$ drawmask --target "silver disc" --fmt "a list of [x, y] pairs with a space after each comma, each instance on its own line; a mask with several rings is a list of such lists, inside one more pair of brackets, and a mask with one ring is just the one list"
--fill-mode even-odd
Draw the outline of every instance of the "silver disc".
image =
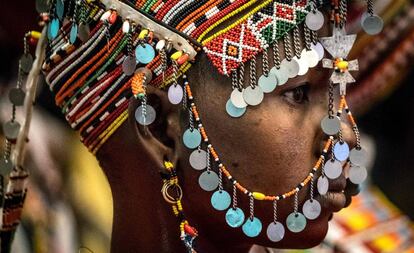
[[342, 165], [339, 161], [330, 159], [330, 160], [327, 161], [324, 167], [325, 174], [328, 178], [332, 179], [336, 179], [337, 178], [341, 175], [342, 171]]
[[184, 93], [182, 86], [178, 85], [171, 85], [168, 90], [168, 98], [171, 104], [172, 104], [176, 105], [181, 103], [183, 99]]
[[318, 10], [314, 10], [316, 11], [311, 11], [307, 14], [305, 22], [309, 29], [314, 30], [312, 31], [317, 31], [323, 26], [324, 22], [324, 15]]
[[295, 55], [294, 59], [298, 62], [299, 66], [299, 68], [298, 75], [301, 76], [305, 75], [308, 72], [309, 68], [306, 58], [305, 57], [307, 56], [301, 55], [301, 58], [297, 58]]
[[273, 67], [270, 71], [270, 73], [273, 73], [276, 77], [278, 81], [278, 86], [280, 86], [284, 84], [288, 81], [288, 76], [286, 70], [286, 69], [281, 66], [278, 70], [276, 67]]
[[206, 171], [201, 174], [198, 181], [201, 188], [206, 191], [212, 191], [216, 189], [218, 187], [219, 181], [218, 174], [213, 171], [209, 170], [211, 171]]
[[311, 48], [310, 50], [306, 50], [306, 48], [302, 50], [302, 55], [306, 55], [305, 60], [306, 58], [309, 68], [312, 68], [318, 65], [319, 61], [319, 56], [315, 49]]
[[134, 56], [130, 56], [129, 54], [124, 60], [122, 64], [122, 69], [125, 74], [125, 75], [130, 76], [133, 74], [134, 74], [136, 66], [136, 60]]
[[299, 72], [299, 67], [300, 69], [299, 63], [293, 58], [289, 61], [286, 59], [285, 59], [281, 62], [281, 66], [282, 64], [286, 70], [287, 75], [289, 78], [293, 78], [297, 76]]
[[10, 159], [6, 161], [7, 160], [1, 159], [0, 160], [0, 174], [2, 175], [6, 175], [10, 173], [13, 168], [13, 164], [10, 160]]
[[3, 129], [5, 137], [10, 140], [13, 140], [17, 139], [20, 129], [20, 125], [18, 122], [14, 121], [8, 121], [3, 124]]
[[33, 64], [33, 58], [31, 54], [27, 53], [27, 54], [22, 55], [20, 59], [20, 66], [24, 73], [29, 73]]
[[303, 206], [303, 213], [306, 218], [310, 220], [314, 220], [314, 219], [318, 218], [321, 213], [321, 205], [317, 200], [313, 199], [310, 199], [306, 201]]
[[86, 42], [89, 38], [90, 33], [90, 29], [88, 24], [85, 24], [81, 23], [78, 28], [78, 35], [79, 39], [83, 42]]
[[350, 170], [349, 171], [349, 179], [352, 183], [356, 184], [360, 184], [364, 182], [367, 177], [367, 171], [365, 167], [359, 166], [351, 166]]
[[318, 42], [319, 43], [313, 44], [312, 43], [311, 48], [315, 50], [318, 54], [319, 58], [319, 62], [320, 61], [324, 58], [325, 50], [322, 45], [322, 44]]
[[253, 88], [250, 86], [243, 90], [243, 97], [245, 101], [248, 105], [254, 106], [258, 105], [263, 101], [264, 95], [263, 91], [262, 90], [259, 86], [257, 86]]
[[322, 175], [322, 176], [319, 177], [317, 181], [317, 187], [318, 193], [321, 195], [325, 195], [328, 191], [329, 187], [329, 183], [328, 178]]
[[286, 221], [287, 227], [291, 232], [298, 233], [304, 230], [307, 224], [306, 219], [304, 215], [298, 212], [293, 212], [288, 216]]
[[349, 148], [348, 144], [344, 141], [342, 144], [339, 140], [334, 146], [333, 150], [335, 157], [337, 160], [342, 162], [347, 160], [349, 156], [350, 151]]
[[328, 117], [330, 116], [325, 116], [323, 120], [321, 122], [321, 127], [324, 133], [330, 136], [332, 135], [336, 135], [340, 130], [341, 128], [340, 120], [339, 118], [335, 116], [332, 118]]
[[238, 118], [244, 115], [247, 109], [246, 107], [242, 108], [238, 108], [234, 106], [230, 99], [229, 99], [226, 104], [226, 111], [228, 114], [229, 115], [234, 118]]
[[49, 9], [48, 2], [47, 0], [36, 0], [36, 2], [35, 6], [38, 13], [41, 13], [48, 12]]
[[377, 15], [368, 15], [363, 17], [365, 18], [361, 20], [361, 25], [365, 32], [371, 35], [375, 35], [380, 33], [382, 31], [384, 24], [382, 18]]
[[282, 223], [278, 222], [273, 222], [269, 224], [267, 228], [267, 235], [269, 239], [270, 240], [274, 242], [278, 242], [282, 240], [284, 237], [285, 233], [285, 229]]
[[277, 86], [278, 82], [277, 78], [274, 74], [270, 72], [268, 75], [269, 76], [261, 75], [258, 81], [258, 86], [260, 86], [263, 92], [266, 93], [271, 93]]
[[24, 91], [20, 88], [12, 88], [9, 93], [9, 99], [11, 103], [17, 106], [20, 106], [24, 104], [25, 95]]
[[366, 164], [367, 158], [367, 154], [366, 150], [362, 148], [358, 150], [357, 148], [353, 148], [350, 152], [349, 158], [350, 160], [353, 165], [360, 165], [365, 166]]
[[152, 124], [155, 121], [156, 117], [156, 112], [154, 108], [150, 105], [146, 105], [145, 114], [144, 112], [144, 108], [142, 105], [138, 107], [135, 112], [135, 118], [138, 123], [145, 126]]
[[201, 149], [195, 149], [191, 154], [189, 158], [190, 165], [196, 170], [204, 170], [207, 166], [207, 152]]
[[245, 101], [243, 97], [243, 92], [244, 88], [242, 91], [237, 90], [239, 89], [234, 89], [231, 94], [230, 99], [233, 105], [237, 108], [243, 108], [247, 107], [247, 103]]

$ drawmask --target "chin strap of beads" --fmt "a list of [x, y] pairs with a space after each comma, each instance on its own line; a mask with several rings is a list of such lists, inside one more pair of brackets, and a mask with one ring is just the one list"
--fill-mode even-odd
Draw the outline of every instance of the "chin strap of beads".
[[161, 172], [161, 176], [163, 180], [163, 186], [161, 191], [164, 198], [167, 203], [171, 204], [174, 215], [179, 218], [180, 224], [179, 226], [180, 230], [180, 237], [188, 252], [191, 253], [197, 253], [193, 247], [194, 240], [198, 235], [198, 231], [193, 227], [189, 225], [189, 223], [185, 217], [181, 200], [183, 195], [182, 187], [179, 184], [177, 175], [173, 163], [169, 161], [164, 161], [165, 172]]

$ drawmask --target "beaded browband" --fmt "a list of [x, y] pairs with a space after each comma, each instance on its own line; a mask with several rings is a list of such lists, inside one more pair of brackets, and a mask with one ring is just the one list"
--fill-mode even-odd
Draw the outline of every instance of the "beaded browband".
[[[274, 218], [267, 227], [268, 238], [274, 242], [282, 240], [285, 233], [285, 225], [291, 232], [298, 233], [305, 229], [307, 220], [317, 219], [322, 208], [314, 196], [314, 181], [321, 196], [327, 193], [330, 179], [337, 179], [342, 172], [342, 163], [350, 162], [349, 178], [355, 184], [361, 183], [366, 177], [364, 151], [361, 146], [358, 128], [346, 103], [346, 84], [355, 81], [350, 72], [358, 69], [357, 61], [347, 61], [347, 56], [355, 40], [356, 35], [346, 35], [345, 29], [347, 9], [347, 0], [330, 0], [330, 16], [334, 36], [318, 39], [316, 31], [324, 25], [324, 16], [320, 10], [325, 1], [312, 0], [208, 0], [140, 0], [133, 2], [113, 0], [55, 0], [49, 5], [39, 0], [37, 7], [47, 26], [48, 45], [42, 68], [57, 104], [71, 126], [79, 132], [83, 142], [94, 155], [128, 117], [127, 108], [131, 95], [142, 102], [135, 112], [137, 123], [147, 126], [156, 119], [156, 112], [147, 99], [146, 89], [148, 85], [160, 88], [168, 88], [168, 98], [172, 104], [182, 104], [189, 117], [189, 124], [182, 137], [184, 145], [192, 151], [189, 160], [192, 167], [201, 172], [198, 182], [201, 188], [209, 192], [214, 191], [210, 201], [214, 208], [226, 212], [225, 218], [228, 226], [241, 228], [248, 237], [257, 237], [262, 231], [262, 221], [254, 215], [254, 201], [272, 201]], [[232, 78], [232, 91], [225, 110], [233, 118], [241, 117], [247, 110], [247, 106], [257, 106], [262, 102], [265, 93], [270, 93], [289, 79], [306, 74], [310, 68], [317, 66], [322, 59], [323, 67], [333, 69], [329, 87], [329, 113], [321, 122], [322, 129], [327, 136], [324, 150], [307, 177], [287, 192], [267, 195], [244, 186], [231, 174], [208, 137], [188, 81], [184, 75], [182, 85], [178, 79], [189, 69], [202, 49], [219, 72]], [[190, 252], [194, 252], [193, 241], [198, 232], [185, 219], [181, 202], [182, 193], [173, 164], [166, 160], [165, 165], [163, 195], [180, 221], [181, 238]], [[372, 1], [368, 1], [368, 10], [361, 23], [364, 29], [372, 35], [382, 30], [382, 20], [373, 13]], [[351, 150], [342, 137], [341, 126], [341, 114], [344, 109], [347, 113], [357, 140], [357, 146]], [[277, 219], [277, 203], [290, 196], [295, 198], [293, 211], [284, 224]], [[237, 192], [245, 194], [250, 200], [249, 216], [245, 220], [245, 214], [237, 205]], [[17, 138], [18, 127], [13, 120], [5, 125], [5, 133], [10, 143]], [[310, 197], [299, 212], [298, 193], [308, 185]], [[340, 84], [341, 99], [335, 114], [333, 90], [335, 82]], [[21, 60], [22, 68], [30, 68], [32, 59], [27, 51]], [[256, 57], [262, 57], [262, 73], [258, 76]], [[225, 179], [232, 185], [232, 197], [222, 184]], [[14, 168], [10, 156], [6, 154], [4, 160], [10, 169]], [[245, 79], [245, 67], [249, 63], [249, 78]], [[285, 59], [281, 58], [279, 45], [283, 45]], [[173, 187], [178, 190], [179, 195], [169, 194]], [[324, 58], [326, 48], [333, 59]], [[15, 106], [20, 102], [15, 97], [12, 102]], [[21, 94], [21, 88], [17, 87], [17, 93]], [[6, 150], [10, 154], [10, 145]]]

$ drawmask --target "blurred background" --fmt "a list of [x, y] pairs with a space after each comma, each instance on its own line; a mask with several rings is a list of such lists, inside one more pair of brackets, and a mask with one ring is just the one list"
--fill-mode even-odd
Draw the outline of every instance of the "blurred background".
[[[363, 137], [363, 145], [368, 148], [370, 159], [370, 179], [362, 186], [362, 193], [354, 199], [351, 207], [335, 215], [326, 240], [321, 246], [305, 252], [414, 252], [414, 237], [412, 221], [414, 217], [414, 194], [411, 188], [414, 184], [414, 157], [411, 153], [414, 148], [414, 25], [414, 3], [407, 0], [380, 0], [375, 2], [375, 11], [383, 17], [385, 24], [384, 31], [374, 38], [361, 32], [360, 17], [365, 10], [365, 1], [356, 1], [349, 12], [352, 19], [348, 26], [349, 31], [361, 33], [350, 58], [359, 58], [360, 70], [357, 76], [358, 81], [349, 92], [350, 107], [357, 116]], [[49, 89], [42, 83], [38, 93], [33, 121], [29, 136], [29, 151], [26, 164], [30, 174], [29, 190], [23, 212], [23, 216], [15, 238], [12, 252], [47, 252], [60, 253], [87, 252], [86, 247], [95, 252], [109, 252], [112, 216], [112, 199], [108, 184], [94, 157], [84, 148], [75, 132], [71, 130], [58, 110]], [[0, 123], [8, 119], [11, 109], [7, 96], [8, 89], [16, 84], [18, 61], [23, 52], [23, 36], [29, 30], [40, 30], [34, 1], [0, 1], [0, 32]], [[0, 132], [1, 144], [5, 141]]]

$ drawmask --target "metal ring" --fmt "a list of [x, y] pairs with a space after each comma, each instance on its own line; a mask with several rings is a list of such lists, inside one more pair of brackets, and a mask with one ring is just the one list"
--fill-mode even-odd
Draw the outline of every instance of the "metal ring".
[[[182, 189], [179, 184], [174, 184], [169, 181], [168, 181], [164, 183], [161, 191], [165, 201], [171, 204], [175, 204], [182, 199], [183, 193]], [[177, 197], [174, 197], [168, 192], [171, 187], [175, 188], [176, 190]]]

